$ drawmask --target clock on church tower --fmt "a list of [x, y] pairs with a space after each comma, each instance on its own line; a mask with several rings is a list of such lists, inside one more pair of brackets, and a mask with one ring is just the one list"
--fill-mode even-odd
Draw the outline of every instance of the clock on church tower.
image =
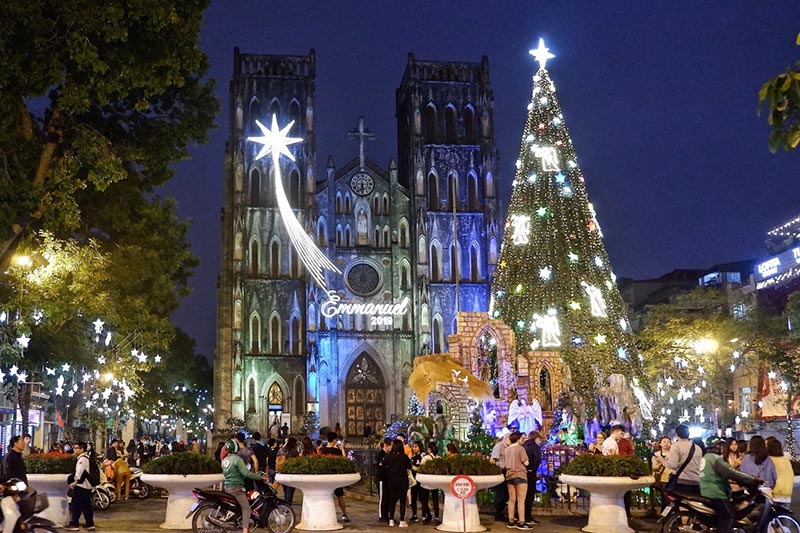
[[356, 194], [360, 196], [365, 196], [371, 193], [374, 189], [374, 180], [369, 174], [362, 172], [352, 175], [350, 182], [350, 189]]

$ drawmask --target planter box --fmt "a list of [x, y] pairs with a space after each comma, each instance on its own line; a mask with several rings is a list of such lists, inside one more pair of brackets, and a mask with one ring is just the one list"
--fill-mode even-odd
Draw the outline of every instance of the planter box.
[[[442, 490], [445, 496], [442, 522], [436, 529], [440, 531], [461, 532], [465, 531], [474, 533], [487, 530], [480, 523], [478, 506], [474, 495], [468, 499], [460, 500], [450, 493], [450, 485], [455, 475], [435, 475], [418, 473], [416, 479], [424, 488]], [[470, 476], [476, 486], [476, 490], [486, 489], [505, 482], [504, 477], [500, 474], [488, 476]], [[462, 501], [464, 506], [464, 511], [466, 526], [462, 519]]]
[[66, 497], [68, 488], [67, 478], [69, 474], [27, 474], [29, 486], [39, 493], [47, 494], [48, 498], [49, 507], [38, 515], [53, 522], [58, 526], [69, 524], [70, 514]]
[[346, 474], [286, 474], [278, 473], [275, 480], [281, 484], [300, 489], [303, 494], [301, 519], [296, 529], [320, 531], [337, 530], [344, 527], [337, 520], [336, 506], [333, 495], [334, 489], [355, 484], [362, 478], [359, 473]]
[[591, 533], [634, 533], [634, 530], [629, 527], [625, 511], [623, 497], [626, 492], [651, 485], [656, 481], [650, 476], [633, 479], [629, 477], [580, 476], [563, 474], [558, 477], [562, 483], [590, 492], [590, 504], [588, 525], [581, 530]]
[[166, 511], [165, 521], [159, 527], [163, 529], [192, 529], [191, 517], [186, 519], [189, 507], [196, 501], [191, 491], [196, 487], [206, 487], [223, 481], [223, 474], [200, 474], [190, 475], [148, 474], [144, 473], [141, 479], [148, 484], [166, 489], [169, 494]]

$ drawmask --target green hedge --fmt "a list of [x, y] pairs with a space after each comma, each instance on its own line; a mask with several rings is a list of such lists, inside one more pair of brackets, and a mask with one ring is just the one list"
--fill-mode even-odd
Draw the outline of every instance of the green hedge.
[[562, 468], [560, 473], [570, 475], [593, 476], [627, 477], [636, 478], [651, 475], [651, 470], [648, 464], [635, 457], [625, 456], [604, 456], [591, 454], [577, 455], [566, 466]]
[[469, 455], [460, 454], [441, 458], [436, 458], [426, 462], [420, 466], [419, 473], [438, 475], [493, 475], [500, 474], [501, 470], [498, 466], [483, 458]]
[[344, 474], [357, 473], [358, 469], [356, 464], [343, 456], [311, 455], [312, 456], [297, 457], [286, 460], [281, 466], [280, 473], [289, 474]]
[[70, 454], [52, 452], [45, 454], [32, 454], [25, 458], [24, 460], [28, 474], [70, 474], [75, 472], [76, 458], [74, 455]]
[[190, 452], [178, 452], [149, 461], [141, 468], [145, 473], [154, 474], [178, 474], [182, 475], [199, 474], [214, 474], [222, 472], [221, 465], [213, 458], [202, 454]]

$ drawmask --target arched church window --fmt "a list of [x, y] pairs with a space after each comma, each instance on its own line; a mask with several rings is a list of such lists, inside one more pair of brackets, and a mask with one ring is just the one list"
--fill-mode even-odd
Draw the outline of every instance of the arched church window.
[[265, 202], [266, 207], [276, 207], [275, 182], [275, 175], [274, 166], [270, 165], [270, 166], [267, 172], [267, 178], [264, 189], [266, 201]]
[[456, 111], [452, 105], [448, 105], [445, 111], [445, 144], [456, 144], [457, 142]]
[[303, 206], [302, 197], [302, 186], [298, 169], [293, 169], [290, 174], [290, 179], [289, 196], [292, 207], [296, 208], [300, 208]]
[[426, 241], [424, 236], [420, 236], [418, 240], [418, 259], [419, 263], [424, 264], [428, 262], [427, 255], [427, 248]]
[[542, 393], [541, 397], [542, 401], [541, 403], [544, 411], [553, 411], [553, 403], [552, 386], [550, 373], [548, 367], [543, 367], [540, 372], [539, 377], [539, 383]]
[[275, 382], [269, 387], [267, 395], [267, 399], [268, 407], [270, 411], [282, 411], [284, 407], [284, 394], [280, 386]]
[[465, 136], [464, 143], [473, 145], [477, 144], [475, 116], [473, 108], [469, 105], [465, 107], [463, 114]]
[[440, 209], [439, 204], [438, 177], [434, 173], [430, 173], [428, 177], [428, 209], [436, 211]]
[[294, 355], [302, 355], [303, 349], [303, 336], [301, 323], [300, 319], [296, 316], [294, 316], [291, 321], [291, 333], [292, 337], [291, 342], [291, 353]]
[[383, 241], [382, 246], [387, 248], [391, 247], [390, 231], [388, 226], [384, 226], [383, 231]]
[[373, 242], [375, 247], [379, 247], [380, 245], [380, 228], [381, 227], [377, 226], [374, 229], [374, 237]]
[[474, 242], [470, 249], [470, 277], [471, 281], [476, 282], [481, 281], [481, 276], [479, 264], [479, 254], [478, 245]]
[[420, 318], [420, 327], [422, 332], [426, 333], [430, 332], [431, 325], [430, 320], [429, 309], [427, 304], [423, 304], [421, 309]]
[[277, 99], [273, 99], [271, 103], [270, 109], [270, 113], [268, 118], [270, 123], [273, 115], [277, 117], [280, 123], [280, 105]]
[[248, 413], [256, 413], [256, 407], [255, 380], [251, 377], [248, 382], [247, 409]]
[[343, 242], [342, 237], [342, 229], [340, 225], [337, 225], [336, 232], [336, 245], [337, 247], [341, 247]]
[[493, 335], [489, 332], [485, 332], [480, 336], [479, 353], [477, 359], [477, 372], [479, 379], [488, 383], [493, 386], [493, 396], [500, 399], [500, 393], [498, 377], [497, 342]]
[[435, 244], [431, 246], [431, 252], [430, 275], [431, 281], [436, 282], [440, 282], [442, 277], [441, 274], [441, 265], [440, 250]]
[[473, 173], [471, 173], [468, 180], [468, 195], [469, 211], [476, 211], [480, 209], [478, 197], [478, 187], [477, 176]]
[[401, 219], [399, 226], [400, 226], [399, 244], [401, 248], [407, 248], [409, 241], [408, 228], [408, 224], [405, 219]]
[[304, 415], [306, 411], [305, 410], [305, 395], [302, 378], [298, 376], [294, 383], [294, 415]]
[[351, 229], [349, 225], [345, 227], [345, 232], [344, 236], [345, 246], [350, 247], [352, 246], [351, 235]]
[[317, 230], [317, 237], [319, 246], [327, 246], [327, 241], [325, 233], [325, 225], [324, 220], [320, 219], [318, 223]]
[[424, 122], [425, 138], [425, 142], [428, 144], [436, 144], [437, 138], [437, 113], [435, 105], [433, 103], [429, 103], [425, 110]]
[[375, 194], [373, 197], [372, 202], [373, 210], [374, 214], [379, 215], [381, 214], [380, 207], [379, 195]]
[[440, 316], [435, 316], [433, 320], [433, 353], [438, 354], [444, 353], [444, 335], [442, 319]]
[[257, 240], [253, 239], [250, 246], [250, 261], [251, 275], [255, 277], [259, 275], [260, 271], [259, 244]]
[[411, 329], [411, 308], [409, 307], [406, 312], [403, 316], [402, 325], [402, 330], [405, 331], [410, 331]]
[[389, 198], [387, 194], [383, 194], [383, 207], [382, 212], [385, 216], [386, 215], [390, 214], [390, 207]]
[[410, 282], [408, 274], [408, 267], [404, 262], [401, 266], [400, 275], [400, 290], [408, 290], [409, 288]]
[[255, 312], [251, 315], [250, 322], [250, 331], [249, 331], [251, 343], [250, 353], [260, 353], [261, 349], [261, 323], [259, 314]]
[[301, 120], [300, 119], [300, 107], [299, 103], [295, 99], [291, 103], [289, 108], [290, 120], [295, 122], [294, 123], [290, 131], [290, 136], [295, 137], [299, 137], [300, 135]]
[[497, 264], [497, 242], [495, 238], [491, 238], [489, 245], [489, 260], [490, 264]]
[[258, 129], [255, 123], [255, 120], [261, 120], [261, 111], [260, 104], [257, 98], [252, 98], [254, 99], [250, 102], [249, 111], [249, 120], [248, 129], [251, 131], [257, 131]]
[[458, 207], [458, 184], [456, 176], [453, 174], [451, 174], [448, 180], [448, 194], [449, 206], [451, 210]]
[[271, 354], [276, 355], [280, 354], [281, 348], [281, 331], [280, 318], [274, 314], [270, 322], [270, 350]]
[[336, 196], [335, 205], [335, 209], [337, 214], [341, 214], [342, 212], [342, 200], [341, 193], [337, 193]]
[[352, 212], [351, 201], [349, 193], [345, 193], [344, 210], [345, 214], [349, 214]]
[[270, 249], [270, 277], [276, 278], [280, 276], [280, 245], [277, 240], [273, 240]]
[[250, 205], [253, 207], [260, 207], [260, 174], [257, 168], [253, 168], [250, 175]]
[[301, 277], [301, 265], [296, 251], [294, 246], [290, 246], [289, 249], [290, 273], [290, 277], [296, 279]]
[[460, 260], [458, 250], [458, 248], [454, 242], [450, 247], [450, 259], [451, 277], [453, 281], [460, 279]]
[[356, 244], [360, 246], [365, 246], [369, 245], [368, 224], [368, 218], [364, 207], [359, 207], [356, 217]]

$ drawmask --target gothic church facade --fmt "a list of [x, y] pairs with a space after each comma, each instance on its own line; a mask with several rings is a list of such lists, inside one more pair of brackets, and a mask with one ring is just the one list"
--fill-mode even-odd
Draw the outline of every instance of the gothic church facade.
[[[406, 384], [416, 355], [447, 352], [449, 335], [456, 333], [456, 311], [488, 311], [491, 278], [498, 257], [497, 153], [493, 131], [493, 99], [486, 56], [480, 63], [420, 61], [410, 55], [397, 94], [398, 158], [384, 167], [363, 157], [364, 128], [353, 133], [362, 143], [360, 155], [337, 169], [330, 158], [323, 169], [317, 167], [315, 128], [315, 51], [303, 56], [244, 54], [234, 50], [234, 74], [230, 84], [229, 134], [225, 157], [225, 202], [222, 212], [222, 253], [218, 286], [217, 343], [215, 355], [215, 427], [226, 427], [230, 418], [243, 419], [249, 428], [266, 432], [276, 421], [297, 432], [307, 411], [318, 411], [322, 426], [340, 423], [347, 435], [362, 435], [366, 426], [375, 430], [405, 412], [410, 393]], [[296, 159], [280, 158], [282, 182], [294, 214], [341, 273], [327, 272], [327, 289], [342, 305], [337, 313], [330, 296], [308, 276], [278, 211], [271, 158], [255, 159], [261, 146], [246, 139], [260, 134], [255, 121], [270, 125], [273, 113], [282, 127], [294, 120], [290, 136], [304, 139], [289, 147]]]

